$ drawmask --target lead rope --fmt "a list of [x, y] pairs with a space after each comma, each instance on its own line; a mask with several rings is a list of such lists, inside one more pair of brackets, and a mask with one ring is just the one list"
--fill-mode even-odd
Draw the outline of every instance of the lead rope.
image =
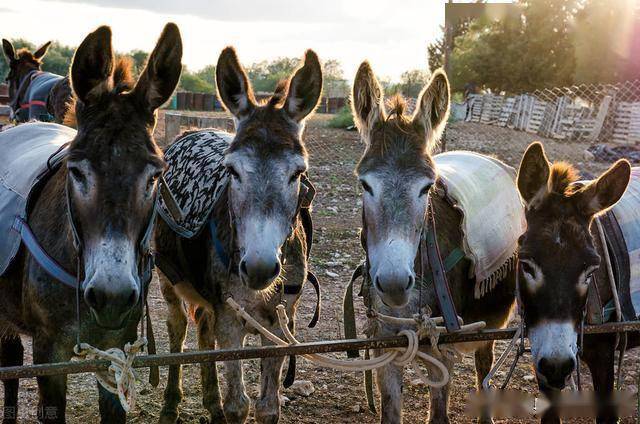
[[[409, 345], [405, 348], [394, 348], [374, 358], [361, 360], [342, 360], [319, 354], [307, 354], [301, 355], [318, 365], [344, 371], [367, 371], [383, 367], [391, 363], [401, 366], [412, 364], [415, 371], [425, 384], [435, 388], [444, 387], [449, 381], [450, 377], [448, 369], [438, 358], [420, 351], [419, 346], [420, 335], [428, 337], [437, 349], [437, 340], [440, 333], [446, 331], [445, 327], [436, 326], [443, 321], [439, 318], [421, 317], [423, 325], [417, 319], [397, 318], [377, 314], [383, 321], [406, 324], [410, 323], [419, 326], [417, 330], [402, 329], [398, 334], [406, 337]], [[295, 345], [300, 343], [290, 331], [288, 325], [289, 321], [283, 304], [276, 307], [280, 328], [286, 340], [280, 338], [268, 330], [249, 314], [239, 304], [230, 297], [225, 301], [236, 313], [240, 318], [276, 345], [284, 347]], [[418, 367], [417, 358], [431, 365], [440, 370], [441, 380], [432, 380]], [[475, 323], [463, 327], [463, 331], [474, 331], [484, 327], [484, 323]]]

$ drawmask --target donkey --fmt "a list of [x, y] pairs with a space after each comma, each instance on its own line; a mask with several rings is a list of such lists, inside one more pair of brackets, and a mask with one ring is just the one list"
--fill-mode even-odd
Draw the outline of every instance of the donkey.
[[18, 122], [26, 122], [31, 120], [52, 121], [62, 124], [72, 98], [72, 92], [69, 77], [65, 77], [51, 73], [41, 71], [42, 60], [51, 44], [51, 40], [44, 44], [33, 53], [24, 48], [16, 51], [10, 40], [2, 39], [4, 53], [9, 63], [10, 71], [6, 78], [9, 88], [10, 105], [12, 110], [12, 118]]
[[[216, 70], [219, 98], [235, 119], [236, 133], [219, 165], [229, 175], [226, 189], [215, 204], [209, 220], [215, 222], [217, 231], [204, 231], [192, 239], [179, 236], [161, 220], [156, 231], [156, 250], [159, 258], [166, 258], [180, 274], [180, 281], [171, 281], [163, 273], [159, 273], [162, 292], [169, 306], [168, 326], [171, 352], [182, 351], [187, 325], [187, 315], [182, 300], [192, 305], [197, 323], [199, 348], [241, 348], [247, 334], [251, 332], [224, 301], [230, 295], [260, 322], [272, 331], [282, 335], [277, 324], [276, 305], [284, 300], [289, 317], [294, 316], [301, 289], [307, 274], [307, 240], [299, 214], [302, 185], [301, 179], [307, 168], [307, 155], [302, 138], [306, 118], [315, 108], [321, 95], [322, 71], [318, 58], [312, 50], [306, 52], [304, 63], [287, 82], [280, 84], [272, 98], [261, 105], [256, 102], [250, 82], [233, 49], [229, 46], [220, 55]], [[246, 420], [249, 408], [249, 399], [245, 391], [242, 366], [238, 360], [224, 363], [227, 391], [222, 408], [215, 364], [201, 364], [203, 391], [203, 405], [211, 415], [212, 422], [242, 423]], [[279, 390], [283, 358], [266, 358], [261, 361], [261, 395], [255, 406], [255, 420], [262, 423], [274, 423], [279, 420], [280, 410]], [[174, 423], [178, 416], [177, 408], [182, 396], [181, 368], [171, 365], [160, 422]], [[225, 266], [215, 243], [220, 243], [228, 256], [229, 266]], [[272, 344], [263, 337], [262, 344]]]
[[[611, 286], [601, 282], [609, 282], [607, 268], [601, 265], [606, 247], [592, 233], [595, 228], [594, 217], [614, 205], [624, 194], [630, 179], [631, 168], [627, 161], [619, 160], [597, 179], [582, 186], [576, 184], [579, 178], [578, 173], [571, 165], [563, 162], [550, 165], [541, 143], [532, 143], [524, 154], [518, 173], [518, 187], [526, 206], [527, 229], [519, 242], [519, 292], [532, 353], [533, 364], [540, 390], [553, 402], [578, 364], [579, 329], [585, 315], [588, 292], [596, 288], [604, 305], [612, 298]], [[597, 422], [617, 422], [615, 411], [605, 406], [612, 394], [614, 385], [614, 356], [616, 347], [616, 334], [584, 335], [581, 357], [589, 368], [600, 407]], [[541, 418], [543, 423], [559, 422], [557, 407], [550, 407]], [[640, 345], [639, 333], [629, 333], [627, 348]]]
[[[33, 363], [46, 363], [66, 361], [72, 358], [76, 337], [101, 349], [120, 347], [136, 339], [137, 324], [141, 314], [142, 294], [147, 293], [141, 277], [145, 253], [139, 246], [153, 221], [158, 178], [166, 165], [152, 135], [156, 120], [155, 110], [169, 98], [178, 82], [181, 71], [182, 43], [176, 24], [167, 24], [138, 81], [134, 82], [124, 62], [116, 63], [113, 55], [110, 27], [102, 26], [87, 36], [76, 51], [70, 70], [75, 98], [75, 115], [78, 131], [65, 129], [73, 135], [69, 140], [67, 156], [43, 185], [30, 207], [28, 221], [43, 249], [65, 269], [78, 271], [79, 290], [85, 301], [76, 304], [76, 291], [56, 280], [40, 266], [24, 246], [7, 272], [0, 277], [0, 343], [1, 349], [0, 366], [22, 365], [23, 348], [18, 334], [27, 334], [33, 338]], [[65, 422], [67, 376], [38, 377], [39, 398], [38, 415], [42, 422]], [[64, 127], [56, 124], [30, 123], [3, 132], [0, 142], [12, 141], [18, 143], [33, 136], [34, 131], [54, 138]], [[108, 423], [125, 422], [126, 417], [118, 398], [99, 386], [99, 405], [102, 421]], [[16, 411], [18, 380], [4, 381], [5, 411]], [[76, 320], [76, 306], [81, 317], [79, 329]]]
[[[352, 105], [354, 118], [366, 149], [356, 168], [356, 173], [363, 187], [363, 223], [362, 242], [367, 254], [368, 271], [365, 280], [371, 281], [366, 301], [376, 310], [388, 315], [411, 317], [427, 305], [437, 315], [439, 308], [433, 284], [422, 284], [415, 270], [420, 260], [419, 245], [429, 201], [434, 209], [437, 240], [444, 258], [463, 243], [460, 212], [439, 196], [429, 196], [437, 178], [437, 168], [431, 153], [447, 121], [450, 101], [448, 80], [442, 71], [436, 71], [421, 93], [413, 116], [406, 116], [404, 100], [399, 97], [394, 98], [389, 116], [385, 110], [383, 91], [367, 61], [359, 67], [354, 83]], [[466, 322], [485, 321], [488, 327], [497, 328], [506, 325], [514, 300], [515, 272], [508, 272], [491, 293], [478, 299], [474, 298], [473, 289], [475, 282], [469, 275], [469, 261], [464, 259], [448, 273], [449, 288], [458, 313]], [[402, 421], [402, 368], [392, 364], [377, 370], [377, 384], [381, 400], [381, 423], [398, 423]], [[478, 389], [492, 366], [494, 341], [459, 345], [459, 350], [474, 351]], [[447, 413], [449, 385], [439, 389], [430, 388], [430, 422], [445, 423], [449, 421]], [[377, 336], [396, 334], [387, 328], [375, 326], [370, 331]], [[451, 368], [454, 362], [445, 358], [445, 365]], [[490, 422], [490, 416], [484, 416], [481, 421]]]

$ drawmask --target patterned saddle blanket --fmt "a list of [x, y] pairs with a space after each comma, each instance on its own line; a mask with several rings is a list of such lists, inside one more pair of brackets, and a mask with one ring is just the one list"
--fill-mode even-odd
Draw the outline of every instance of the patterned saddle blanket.
[[0, 190], [0, 275], [4, 274], [18, 252], [21, 243], [20, 234], [12, 229], [16, 217], [27, 219], [29, 203], [36, 188], [50, 176], [52, 171], [58, 166], [66, 155], [65, 144], [73, 140], [76, 134], [75, 130], [58, 124], [40, 123], [27, 123], [0, 132]]
[[491, 290], [515, 265], [518, 238], [523, 234], [526, 228], [524, 209], [515, 182], [516, 171], [497, 159], [476, 153], [463, 151], [454, 151], [436, 155], [434, 159], [447, 201], [462, 213], [463, 250], [466, 258], [471, 261], [470, 278], [475, 278], [474, 297], [479, 298]]
[[169, 164], [164, 176], [168, 186], [183, 212], [183, 219], [178, 221], [173, 217], [161, 196], [158, 201], [158, 213], [176, 233], [185, 238], [191, 238], [197, 235], [206, 225], [211, 212], [216, 202], [226, 187], [228, 179], [228, 174], [223, 164], [224, 155], [235, 135], [220, 130], [209, 129], [189, 133], [175, 141], [165, 152], [165, 161]]

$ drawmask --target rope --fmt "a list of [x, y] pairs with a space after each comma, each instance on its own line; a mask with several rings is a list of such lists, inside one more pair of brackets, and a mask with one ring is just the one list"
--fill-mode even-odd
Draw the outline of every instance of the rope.
[[135, 383], [137, 378], [133, 368], [132, 364], [136, 356], [147, 343], [146, 337], [140, 337], [133, 343], [127, 343], [124, 348], [124, 351], [118, 348], [111, 348], [104, 351], [97, 348], [87, 343], [81, 343], [74, 347], [74, 353], [79, 357], [86, 359], [97, 359], [110, 361], [111, 363], [107, 371], [97, 372], [95, 373], [98, 383], [105, 389], [111, 393], [117, 395], [124, 410], [127, 414], [135, 406], [136, 400], [136, 392]]
[[[383, 367], [391, 363], [400, 366], [412, 364], [415, 371], [425, 384], [437, 388], [445, 386], [449, 382], [450, 376], [447, 367], [438, 359], [419, 350], [419, 331], [404, 329], [397, 334], [407, 337], [408, 344], [407, 348], [395, 348], [371, 359], [343, 360], [319, 354], [307, 354], [301, 355], [318, 365], [344, 371], [367, 371]], [[286, 340], [281, 339], [263, 326], [230, 297], [225, 301], [236, 313], [240, 317], [273, 343], [279, 346], [286, 346], [295, 345], [300, 343], [291, 332], [288, 326], [289, 322], [284, 305], [278, 305], [276, 309], [280, 327]], [[438, 369], [443, 377], [439, 380], [432, 380], [427, 377], [418, 366], [417, 358], [432, 365]], [[412, 319], [413, 324], [417, 323]]]

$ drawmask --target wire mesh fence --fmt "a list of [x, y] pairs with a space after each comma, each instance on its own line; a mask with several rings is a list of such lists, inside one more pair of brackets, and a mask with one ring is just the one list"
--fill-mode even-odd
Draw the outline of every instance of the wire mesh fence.
[[562, 140], [633, 145], [640, 143], [640, 79], [616, 84], [585, 84], [567, 87], [555, 87], [514, 96], [491, 94], [471, 94], [467, 100], [466, 121], [500, 126], [536, 134], [544, 137]]

